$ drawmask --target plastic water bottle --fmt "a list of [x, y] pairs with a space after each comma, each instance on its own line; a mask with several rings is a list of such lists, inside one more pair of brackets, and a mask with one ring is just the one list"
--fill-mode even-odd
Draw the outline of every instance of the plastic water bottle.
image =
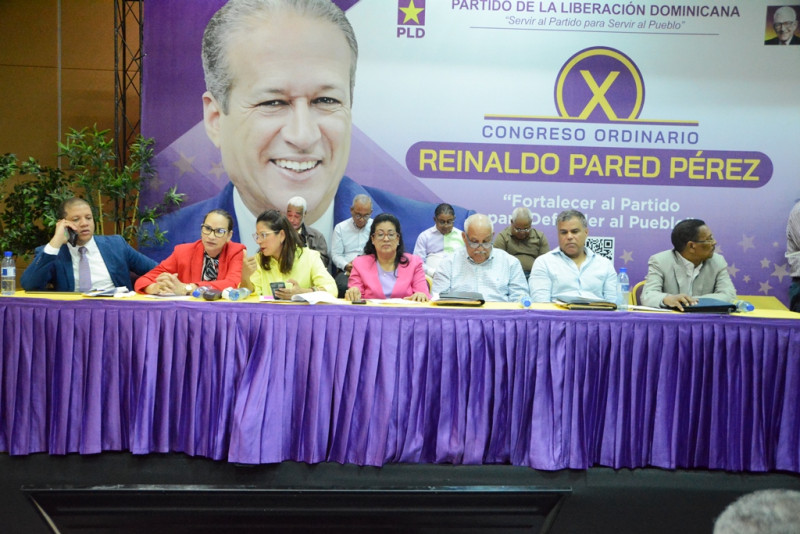
[[251, 290], [244, 288], [228, 288], [222, 291], [222, 297], [228, 300], [233, 301], [237, 301], [246, 299], [251, 293]]
[[754, 310], [755, 306], [751, 303], [747, 301], [743, 300], [736, 300], [732, 302], [736, 307], [738, 312], [750, 312]]
[[204, 293], [208, 290], [213, 288], [210, 286], [199, 286], [192, 292], [192, 296], [196, 298], [201, 298]]
[[520, 306], [525, 309], [531, 308], [530, 307], [532, 303], [532, 300], [530, 296], [524, 295], [520, 300]]
[[11, 251], [6, 251], [2, 260], [2, 284], [1, 291], [2, 295], [13, 296], [16, 290], [16, 276], [15, 261]]
[[619, 271], [618, 278], [618, 308], [624, 310], [628, 309], [630, 290], [630, 282], [626, 268], [622, 267]]

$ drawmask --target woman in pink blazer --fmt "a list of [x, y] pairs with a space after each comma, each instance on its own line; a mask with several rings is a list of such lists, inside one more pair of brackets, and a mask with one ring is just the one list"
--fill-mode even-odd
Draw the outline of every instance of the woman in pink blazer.
[[364, 250], [364, 255], [354, 258], [345, 298], [350, 301], [366, 299], [401, 298], [423, 302], [430, 298], [429, 288], [425, 277], [422, 260], [417, 256], [405, 253], [399, 220], [394, 215], [383, 213], [374, 218], [370, 231], [370, 235]]
[[198, 286], [207, 286], [221, 290], [231, 287], [238, 287], [241, 280], [245, 246], [239, 243], [231, 242], [233, 226], [232, 217], [225, 210], [218, 209], [208, 212], [201, 226], [201, 239], [193, 243], [176, 245], [172, 254], [150, 271], [136, 280], [135, 289], [139, 293], [156, 294], [184, 295], [191, 294]]

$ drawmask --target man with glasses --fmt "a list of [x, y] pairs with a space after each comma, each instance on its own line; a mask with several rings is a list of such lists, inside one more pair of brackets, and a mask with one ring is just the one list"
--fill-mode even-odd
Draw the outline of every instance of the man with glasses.
[[556, 219], [559, 247], [537, 258], [533, 265], [529, 280], [530, 289], [533, 302], [551, 302], [557, 297], [578, 297], [598, 299], [613, 302], [617, 302], [617, 277], [612, 262], [589, 249], [585, 245], [588, 234], [587, 220], [584, 214], [576, 210], [568, 210], [560, 213]]
[[529, 276], [535, 259], [549, 251], [549, 244], [543, 233], [532, 228], [532, 215], [529, 209], [525, 207], [519, 207], [513, 210], [511, 217], [511, 225], [502, 231], [495, 240], [494, 247], [507, 252], [519, 260], [527, 280]]
[[714, 254], [716, 243], [711, 231], [704, 221], [697, 219], [686, 219], [677, 224], [670, 235], [674, 249], [661, 252], [650, 257], [641, 300], [644, 306], [677, 308], [683, 312], [683, 306], [696, 304], [699, 297], [709, 297], [731, 302], [736, 299], [736, 292], [729, 275], [727, 263], [721, 255]]
[[350, 210], [351, 218], [344, 220], [334, 227], [331, 249], [331, 258], [335, 266], [339, 271], [335, 278], [339, 292], [339, 298], [343, 298], [348, 286], [349, 275], [352, 269], [352, 259], [364, 253], [364, 247], [370, 235], [370, 227], [372, 223], [372, 199], [367, 195], [361, 194], [354, 197]]
[[495, 249], [492, 244], [494, 236], [493, 225], [487, 216], [482, 214], [473, 214], [465, 220], [462, 238], [466, 247], [457, 250], [443, 259], [435, 273], [432, 286], [432, 293], [436, 294], [458, 292], [481, 292], [485, 301], [515, 302], [529, 295], [524, 275], [519, 261], [504, 251]]
[[777, 9], [773, 16], [773, 27], [777, 36], [765, 41], [765, 45], [796, 45], [800, 44], [800, 37], [795, 35], [798, 25], [797, 16], [796, 11], [790, 6], [784, 6]]

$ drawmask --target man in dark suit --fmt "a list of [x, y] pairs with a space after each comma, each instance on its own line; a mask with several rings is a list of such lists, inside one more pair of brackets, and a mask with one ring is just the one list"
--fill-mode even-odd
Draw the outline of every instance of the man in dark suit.
[[728, 272], [726, 260], [720, 254], [714, 254], [716, 242], [709, 228], [701, 219], [687, 219], [677, 224], [672, 232], [671, 238], [674, 249], [661, 252], [650, 257], [647, 273], [641, 299], [644, 306], [657, 307], [673, 307], [683, 311], [683, 306], [696, 304], [698, 297], [708, 297], [730, 302], [736, 300], [736, 292]]
[[[60, 210], [61, 219], [57, 222], [54, 234], [49, 243], [36, 249], [34, 260], [21, 276], [21, 285], [26, 291], [47, 289], [51, 286], [56, 291], [78, 291], [102, 290], [125, 286], [132, 291], [131, 271], [141, 276], [156, 266], [156, 262], [135, 250], [119, 235], [94, 236], [94, 219], [90, 205], [81, 198], [70, 198], [63, 203]], [[78, 235], [74, 243], [69, 243], [70, 230]]]
[[[336, 224], [349, 218], [350, 201], [360, 193], [372, 197], [375, 213], [390, 212], [399, 218], [404, 229], [404, 238], [414, 243], [436, 205], [408, 199], [376, 188], [364, 187], [343, 176], [350, 153], [352, 117], [351, 112], [358, 47], [353, 29], [342, 11], [329, 0], [278, 1], [257, 3], [230, 0], [210, 19], [203, 37], [203, 63], [207, 90], [203, 95], [204, 125], [207, 136], [220, 149], [223, 166], [231, 181], [218, 195], [158, 219], [159, 229], [167, 231], [168, 244], [141, 249], [156, 260], [164, 259], [177, 243], [196, 240], [195, 231], [206, 212], [220, 207], [233, 215], [235, 220], [233, 240], [245, 244], [252, 255], [259, 249], [251, 237], [258, 214], [268, 209], [284, 210], [290, 197], [301, 196], [308, 202], [304, 220], [328, 238]], [[462, 208], [456, 208], [456, 217], [462, 221], [470, 214]]]
[[777, 9], [773, 16], [773, 27], [776, 33], [776, 37], [765, 41], [765, 45], [800, 45], [800, 37], [795, 35], [798, 25], [797, 16], [796, 11], [790, 6], [784, 6]]

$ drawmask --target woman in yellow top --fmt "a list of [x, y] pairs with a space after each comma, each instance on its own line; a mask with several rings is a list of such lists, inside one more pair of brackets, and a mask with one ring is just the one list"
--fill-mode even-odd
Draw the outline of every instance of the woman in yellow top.
[[[242, 286], [250, 288], [258, 295], [272, 295], [277, 299], [291, 299], [293, 295], [315, 291], [325, 291], [336, 297], [338, 293], [336, 283], [324, 265], [318, 251], [303, 247], [300, 237], [284, 215], [276, 210], [267, 210], [258, 216], [256, 223], [256, 232], [253, 236], [260, 249], [259, 253], [246, 259], [243, 267]], [[275, 282], [285, 282], [285, 288], [275, 290], [274, 296], [270, 284]]]

